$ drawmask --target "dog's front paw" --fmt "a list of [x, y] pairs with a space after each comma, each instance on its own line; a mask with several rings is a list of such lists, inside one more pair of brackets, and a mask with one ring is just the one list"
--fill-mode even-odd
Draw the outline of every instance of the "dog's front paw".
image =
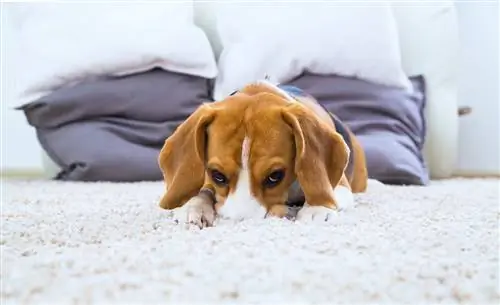
[[201, 229], [207, 227], [212, 226], [214, 222], [215, 217], [215, 213], [214, 208], [211, 202], [204, 197], [200, 196], [193, 197], [181, 207], [175, 209], [173, 217], [174, 221], [189, 228], [192, 226], [195, 226]]
[[311, 206], [306, 203], [297, 213], [296, 220], [300, 222], [312, 222], [310, 221], [319, 222], [324, 222], [333, 220], [337, 215], [338, 212], [334, 209], [323, 206]]

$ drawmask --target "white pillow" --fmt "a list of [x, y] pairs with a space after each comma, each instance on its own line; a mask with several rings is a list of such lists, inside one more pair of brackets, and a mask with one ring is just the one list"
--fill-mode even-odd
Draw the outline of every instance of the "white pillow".
[[260, 2], [258, 4], [218, 3], [215, 8], [218, 33], [223, 48], [218, 63], [219, 71], [214, 90], [214, 99], [220, 99], [249, 82], [261, 79], [267, 74], [274, 82], [286, 82], [305, 72], [320, 74], [334, 74], [355, 77], [386, 85], [409, 89], [411, 85], [402, 68], [397, 26], [391, 8], [388, 4], [368, 5], [342, 5], [334, 2], [312, 2], [276, 3], [268, 4]]
[[192, 0], [183, 2], [141, 3], [95, 3], [18, 4], [8, 7], [9, 18], [15, 27], [15, 39], [16, 45], [13, 51], [15, 66], [16, 91], [21, 95], [20, 104], [28, 102], [59, 87], [70, 85], [81, 80], [104, 75], [125, 75], [143, 71], [157, 67], [170, 71], [210, 78], [214, 78], [217, 73], [216, 62], [208, 39], [203, 31], [194, 25]]

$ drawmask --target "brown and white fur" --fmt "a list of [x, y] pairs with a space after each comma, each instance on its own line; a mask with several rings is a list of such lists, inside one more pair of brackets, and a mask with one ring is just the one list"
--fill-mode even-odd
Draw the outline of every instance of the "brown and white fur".
[[[327, 221], [340, 209], [354, 205], [353, 193], [366, 191], [367, 175], [364, 152], [354, 135], [350, 133], [354, 155], [352, 176], [347, 176], [344, 172], [351, 152], [340, 134], [336, 132], [335, 126], [329, 114], [313, 99], [295, 99], [276, 86], [266, 81], [250, 84], [237, 93], [220, 101], [201, 105], [166, 141], [159, 156], [159, 165], [163, 173], [166, 189], [159, 206], [169, 210], [174, 209], [177, 221], [196, 224], [201, 227], [212, 225], [216, 215], [223, 218], [238, 219], [273, 217], [285, 217], [289, 208], [285, 205], [290, 185], [297, 179], [304, 194], [305, 202], [295, 218], [300, 221], [318, 220]], [[216, 203], [215, 207], [209, 198], [199, 192], [203, 187], [215, 192]]]

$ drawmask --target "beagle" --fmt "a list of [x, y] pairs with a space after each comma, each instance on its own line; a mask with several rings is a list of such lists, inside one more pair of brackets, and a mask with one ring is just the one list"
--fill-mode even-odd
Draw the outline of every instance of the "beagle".
[[[312, 98], [297, 88], [272, 84], [266, 80], [250, 84], [221, 101], [203, 104], [167, 138], [159, 155], [158, 162], [164, 177], [165, 192], [159, 204], [162, 209], [175, 210], [176, 221], [203, 227], [213, 225], [215, 217], [238, 219], [293, 216], [298, 221], [328, 221], [340, 209], [354, 205], [353, 193], [365, 192], [368, 180], [364, 152], [356, 138], [347, 127]], [[298, 212], [293, 215], [294, 206], [298, 206]]]

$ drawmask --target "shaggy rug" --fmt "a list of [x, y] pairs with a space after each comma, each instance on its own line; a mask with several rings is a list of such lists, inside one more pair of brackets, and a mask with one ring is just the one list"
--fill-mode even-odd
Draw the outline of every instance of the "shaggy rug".
[[415, 187], [372, 185], [367, 193], [356, 196], [359, 204], [355, 209], [341, 213], [332, 223], [308, 224], [276, 219], [250, 220], [239, 222], [220, 222], [214, 227], [201, 230], [183, 228], [172, 221], [170, 212], [158, 208], [157, 203], [163, 190], [162, 183], [67, 183], [44, 181], [3, 181], [1, 237], [1, 304], [112, 304], [153, 304], [157, 303], [202, 304], [227, 303], [348, 304], [361, 303], [422, 304], [445, 303], [496, 304], [500, 301], [499, 282], [499, 179], [454, 179], [434, 182], [429, 187]]

